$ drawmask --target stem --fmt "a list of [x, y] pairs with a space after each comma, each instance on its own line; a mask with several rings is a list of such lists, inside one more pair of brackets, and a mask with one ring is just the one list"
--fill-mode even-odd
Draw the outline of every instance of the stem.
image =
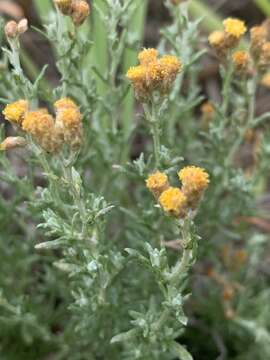
[[159, 125], [157, 121], [154, 121], [152, 125], [152, 129], [154, 148], [155, 164], [155, 168], [158, 169], [160, 162], [160, 132]]
[[223, 89], [222, 90], [223, 100], [222, 109], [225, 115], [227, 113], [229, 104], [230, 88], [233, 72], [233, 64], [231, 63], [230, 62], [228, 70], [226, 71], [226, 75], [224, 81]]
[[78, 209], [81, 222], [82, 226], [81, 235], [82, 233], [82, 239], [85, 239], [87, 236], [87, 212], [84, 201], [83, 200], [80, 191], [78, 191], [74, 183], [72, 175], [72, 164], [68, 164], [68, 166], [65, 165], [63, 160], [62, 162], [62, 166], [63, 172], [64, 177], [68, 183], [70, 187], [71, 194], [73, 198], [74, 202]]
[[248, 119], [246, 123], [242, 128], [236, 140], [231, 149], [227, 158], [227, 162], [226, 163], [228, 167], [231, 163], [233, 159], [235, 153], [240, 146], [244, 138], [246, 132], [252, 125], [254, 120], [255, 114], [255, 108], [256, 94], [258, 79], [258, 74], [256, 74], [252, 80], [251, 89], [250, 93], [247, 97], [247, 103], [249, 104], [248, 115]]
[[186, 219], [181, 229], [181, 233], [183, 242], [183, 252], [181, 260], [177, 263], [172, 272], [170, 276], [170, 283], [174, 283], [178, 282], [182, 274], [186, 274], [191, 266], [194, 259], [193, 252], [194, 254], [195, 245], [196, 244], [192, 243], [192, 239], [190, 235], [190, 220]]
[[156, 105], [152, 101], [151, 106], [151, 112], [149, 109], [148, 105], [145, 104], [143, 107], [145, 112], [146, 120], [149, 122], [150, 126], [150, 130], [153, 137], [154, 159], [155, 157], [155, 168], [158, 169], [160, 164], [160, 154], [161, 150], [160, 139], [160, 130], [159, 121], [158, 117], [156, 113]]

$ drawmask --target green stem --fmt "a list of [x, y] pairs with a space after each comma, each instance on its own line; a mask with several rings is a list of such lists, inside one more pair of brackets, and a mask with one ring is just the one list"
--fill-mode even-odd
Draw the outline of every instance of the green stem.
[[226, 75], [225, 77], [222, 91], [223, 99], [222, 109], [225, 115], [227, 113], [229, 104], [229, 98], [231, 95], [230, 88], [233, 72], [234, 68], [232, 63], [230, 61], [229, 67], [226, 71]]
[[191, 265], [191, 259], [193, 262], [194, 243], [193, 245], [190, 233], [190, 220], [188, 219], [187, 218], [184, 222], [183, 226], [181, 228], [181, 232], [183, 244], [183, 252], [181, 260], [177, 263], [172, 272], [170, 276], [170, 282], [172, 283], [176, 283], [178, 282], [182, 275], [187, 273]]
[[232, 163], [234, 156], [235, 153], [242, 143], [247, 130], [252, 127], [254, 121], [255, 113], [256, 93], [258, 81], [258, 74], [257, 74], [253, 77], [250, 91], [247, 97], [246, 101], [249, 107], [248, 112], [248, 119], [246, 123], [241, 129], [236, 140], [231, 149], [227, 158], [226, 164], [228, 166]]
[[160, 139], [160, 129], [158, 115], [157, 117], [156, 105], [153, 101], [151, 104], [151, 112], [149, 109], [148, 105], [145, 104], [143, 105], [146, 118], [150, 125], [150, 130], [153, 137], [154, 159], [155, 157], [155, 168], [158, 169], [160, 165], [160, 154], [161, 150]]

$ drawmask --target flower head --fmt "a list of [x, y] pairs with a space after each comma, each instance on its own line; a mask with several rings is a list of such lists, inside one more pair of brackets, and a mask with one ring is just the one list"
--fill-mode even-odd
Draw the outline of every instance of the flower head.
[[140, 65], [139, 66], [135, 66], [130, 68], [127, 73], [127, 77], [130, 81], [131, 82], [134, 89], [135, 95], [135, 97], [139, 100], [144, 101], [147, 97], [146, 75], [146, 69], [144, 66]]
[[264, 69], [270, 65], [270, 42], [265, 42], [262, 47], [261, 50], [260, 54], [259, 63], [260, 68]]
[[22, 125], [22, 129], [32, 136], [35, 141], [45, 150], [49, 152], [56, 152], [61, 144], [59, 140], [58, 132], [56, 131], [53, 117], [49, 114], [48, 114], [47, 110], [39, 109], [39, 110], [27, 112], [23, 121]]
[[170, 87], [174, 81], [177, 75], [180, 71], [182, 67], [182, 65], [179, 59], [178, 60], [175, 56], [169, 55], [164, 55], [160, 60], [161, 71], [163, 83], [163, 87], [166, 92]]
[[233, 38], [239, 39], [244, 35], [247, 30], [247, 29], [244, 22], [238, 19], [234, 18], [228, 18], [224, 20], [223, 23], [225, 29], [225, 33], [230, 36], [235, 37]]
[[160, 198], [159, 197], [163, 191], [165, 191], [169, 186], [168, 178], [166, 174], [158, 171], [149, 176], [146, 181], [146, 185], [149, 190], [153, 193], [156, 198]]
[[89, 16], [90, 12], [90, 8], [87, 2], [83, 0], [76, 0], [78, 1], [73, 1], [72, 6], [72, 12], [71, 14], [72, 20], [75, 25], [75, 26], [79, 26], [83, 24], [87, 17]]
[[73, 149], [80, 147], [82, 140], [82, 117], [78, 107], [70, 98], [64, 98], [57, 101], [54, 105], [56, 112], [56, 120], [55, 125], [58, 130], [62, 135], [65, 143], [69, 144]]
[[9, 39], [16, 38], [18, 34], [18, 27], [17, 23], [13, 20], [7, 22], [4, 29], [5, 33], [5, 34], [8, 40]]
[[207, 101], [205, 102], [201, 105], [201, 110], [202, 114], [208, 116], [212, 116], [215, 110], [212, 104], [210, 103], [212, 102]]
[[232, 57], [233, 63], [237, 72], [242, 73], [247, 72], [251, 59], [249, 53], [246, 51], [237, 51], [233, 53]]
[[164, 211], [169, 213], [176, 217], [183, 217], [186, 215], [187, 209], [187, 199], [184, 193], [178, 188], [172, 187], [170, 187], [162, 193], [159, 199], [160, 204], [164, 210]]
[[157, 60], [158, 52], [157, 50], [153, 48], [148, 48], [150, 49], [145, 49], [141, 51], [138, 55], [138, 59], [141, 65], [147, 65], [151, 63], [152, 62]]
[[73, 100], [69, 98], [65, 97], [60, 99], [54, 103], [54, 109], [55, 107], [56, 111], [60, 111], [67, 108], [77, 108], [77, 106]]
[[216, 30], [218, 31], [214, 31], [209, 35], [208, 40], [211, 46], [215, 48], [218, 47], [220, 47], [224, 45], [225, 37], [226, 35], [224, 31], [222, 31]]
[[184, 193], [188, 198], [189, 206], [192, 208], [196, 208], [201, 197], [204, 191], [207, 187], [209, 183], [209, 176], [207, 172], [203, 168], [192, 166], [187, 166], [180, 170], [178, 174], [179, 178], [182, 183], [182, 189]]
[[220, 31], [216, 30], [218, 31], [214, 31], [209, 35], [208, 40], [210, 45], [216, 52], [218, 56], [222, 58], [226, 54], [228, 46], [227, 47], [226, 34], [224, 31]]
[[270, 90], [270, 73], [267, 73], [262, 77], [261, 84], [267, 88], [269, 88]]
[[251, 28], [250, 30], [251, 50], [254, 56], [257, 58], [261, 51], [262, 47], [265, 43], [267, 40], [267, 30], [266, 26], [262, 25], [258, 26], [256, 26]]
[[3, 116], [4, 114], [5, 119], [11, 122], [20, 126], [21, 125], [24, 118], [25, 114], [28, 110], [29, 106], [28, 101], [24, 100], [19, 100], [15, 102], [7, 105], [3, 111]]
[[146, 49], [140, 52], [138, 57], [140, 62], [140, 65], [130, 68], [127, 73], [127, 77], [131, 82], [133, 86], [135, 93], [136, 98], [141, 101], [145, 102], [151, 96], [152, 92], [156, 90], [160, 92], [160, 93], [164, 93], [168, 91], [175, 79], [182, 66], [180, 61], [174, 56], [170, 55], [166, 55], [158, 59], [158, 54], [157, 50], [153, 49]]

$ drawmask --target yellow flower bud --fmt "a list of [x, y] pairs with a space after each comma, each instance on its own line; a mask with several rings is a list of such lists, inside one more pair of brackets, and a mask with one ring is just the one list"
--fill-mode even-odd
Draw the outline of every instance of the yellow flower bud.
[[170, 187], [162, 193], [159, 199], [160, 204], [164, 211], [174, 216], [179, 218], [183, 218], [186, 216], [187, 210], [187, 199], [184, 193], [178, 188], [172, 187]]
[[55, 127], [54, 120], [52, 116], [42, 109], [39, 110], [27, 112], [23, 121], [22, 125], [22, 129], [32, 136], [35, 141], [45, 150], [48, 152], [57, 152], [61, 144], [59, 133]]
[[78, 107], [70, 98], [64, 98], [57, 101], [54, 105], [56, 112], [56, 124], [55, 122], [56, 127], [62, 134], [65, 143], [72, 147], [70, 148], [76, 149], [80, 147], [82, 143], [83, 132], [82, 123], [82, 117]]
[[3, 116], [4, 114], [5, 119], [20, 126], [21, 126], [23, 120], [26, 112], [28, 111], [29, 106], [28, 101], [24, 100], [19, 100], [15, 102], [7, 105], [3, 111]]
[[226, 41], [226, 35], [224, 31], [214, 31], [209, 35], [208, 40], [210, 45], [216, 52], [219, 57], [222, 58], [225, 56], [228, 49], [228, 47]]
[[188, 200], [188, 203], [191, 208], [194, 209], [198, 206], [198, 202], [199, 202], [204, 191], [207, 187], [209, 183], [209, 176], [207, 172], [203, 169], [199, 167], [191, 166], [187, 166], [180, 170], [178, 174], [179, 178], [182, 183], [182, 189]]
[[72, 3], [72, 11], [71, 15], [73, 22], [76, 26], [78, 26], [82, 25], [90, 13], [90, 8], [87, 2], [83, 0], [77, 0]]
[[148, 189], [152, 192], [154, 196], [158, 199], [162, 192], [166, 190], [169, 186], [168, 178], [166, 174], [158, 171], [149, 176], [146, 181], [146, 185]]
[[233, 53], [232, 57], [233, 63], [237, 72], [241, 73], [245, 73], [248, 71], [251, 60], [249, 53], [245, 51], [237, 51]]

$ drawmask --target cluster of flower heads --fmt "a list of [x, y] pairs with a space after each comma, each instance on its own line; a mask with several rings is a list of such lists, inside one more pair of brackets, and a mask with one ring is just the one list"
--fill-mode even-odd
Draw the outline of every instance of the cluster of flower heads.
[[170, 186], [167, 175], [158, 171], [150, 175], [146, 181], [146, 186], [153, 194], [160, 204], [164, 211], [178, 218], [185, 218], [190, 210], [195, 210], [198, 206], [203, 194], [209, 183], [209, 175], [205, 170], [199, 167], [191, 166], [187, 166], [179, 171], [178, 176], [182, 184], [181, 188]]
[[234, 48], [238, 45], [241, 38], [246, 33], [247, 29], [244, 22], [238, 19], [230, 18], [223, 20], [224, 30], [216, 31], [212, 32], [209, 36], [209, 41], [210, 45], [214, 48], [218, 55], [222, 58], [227, 54], [230, 49]]
[[86, 0], [54, 0], [55, 3], [63, 15], [65, 15], [70, 16], [73, 22], [76, 26], [78, 26], [82, 25], [90, 13], [90, 9], [89, 5]]
[[21, 35], [25, 33], [28, 29], [28, 20], [25, 18], [17, 22], [12, 20], [6, 23], [4, 30], [5, 32], [6, 37], [10, 40], [11, 39], [17, 38]]
[[165, 55], [158, 59], [158, 51], [155, 49], [149, 48], [151, 49], [145, 49], [139, 53], [138, 58], [140, 65], [130, 68], [127, 73], [127, 77], [131, 82], [133, 86], [135, 93], [136, 98], [140, 101], [145, 102], [149, 99], [154, 91], [158, 91], [162, 94], [168, 92], [174, 81], [177, 75], [180, 71], [182, 67], [181, 61], [172, 55]]
[[247, 29], [244, 22], [238, 19], [230, 18], [223, 21], [224, 31], [214, 31], [209, 36], [209, 43], [216, 52], [216, 53], [221, 60], [228, 60], [228, 55], [234, 65], [235, 69], [237, 73], [248, 74], [248, 73], [252, 74], [254, 69], [264, 72], [270, 65], [270, 25], [269, 20], [260, 25], [252, 27], [250, 30], [250, 42], [248, 50], [234, 50], [238, 45], [242, 37], [247, 31]]
[[[63, 98], [55, 102], [54, 107], [56, 115], [55, 118], [50, 114], [47, 109], [42, 108], [31, 112], [28, 100], [19, 100], [6, 106], [3, 112], [4, 118], [32, 137], [34, 141], [46, 151], [52, 153], [59, 151], [64, 144], [67, 144], [70, 148], [75, 150], [79, 148], [82, 142], [82, 117], [78, 107], [70, 98]], [[2, 144], [3, 149], [11, 148], [11, 145], [22, 144], [22, 141], [15, 140], [10, 138], [7, 142], [7, 138], [4, 145]]]

